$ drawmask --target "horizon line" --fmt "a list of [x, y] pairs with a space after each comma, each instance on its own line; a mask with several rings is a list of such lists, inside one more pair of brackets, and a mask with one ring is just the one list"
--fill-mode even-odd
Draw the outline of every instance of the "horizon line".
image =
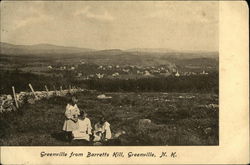
[[45, 45], [56, 46], [60, 47], [82, 49], [89, 49], [95, 51], [113, 50], [117, 50], [126, 51], [136, 49], [147, 49], [151, 50], [156, 49], [160, 49], [171, 52], [219, 52], [219, 50], [191, 50], [193, 49], [187, 50], [180, 50], [168, 48], [158, 47], [159, 48], [155, 47], [154, 48], [150, 47], [141, 47], [125, 48], [127, 49], [123, 48], [103, 48], [105, 49], [101, 48], [102, 49], [98, 48], [90, 48], [86, 47], [72, 46], [60, 45], [48, 43], [43, 43], [27, 44], [17, 44], [9, 42], [1, 41], [0, 42], [1, 43], [2, 43], [18, 46], [28, 46]]

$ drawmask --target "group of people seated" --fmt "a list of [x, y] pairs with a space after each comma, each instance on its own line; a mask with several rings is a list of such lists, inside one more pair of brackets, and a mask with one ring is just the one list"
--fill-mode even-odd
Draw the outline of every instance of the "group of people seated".
[[102, 142], [111, 139], [111, 135], [110, 124], [106, 121], [104, 116], [101, 116], [99, 120], [94, 126], [94, 128], [92, 128], [90, 119], [87, 117], [87, 113], [84, 111], [80, 111], [77, 105], [78, 99], [74, 96], [73, 96], [68, 104], [67, 103], [65, 114], [66, 119], [65, 120], [63, 127], [63, 131], [65, 131], [67, 140], [83, 140], [97, 142]]

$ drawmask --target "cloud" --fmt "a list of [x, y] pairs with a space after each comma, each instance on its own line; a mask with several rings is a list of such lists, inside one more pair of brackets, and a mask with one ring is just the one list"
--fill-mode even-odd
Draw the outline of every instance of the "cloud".
[[156, 11], [154, 11], [150, 13], [148, 13], [148, 18], [156, 19], [160, 19], [167, 20], [172, 22], [191, 23], [214, 23], [218, 22], [219, 13], [218, 4], [214, 3], [202, 3], [198, 5], [195, 3], [197, 5], [193, 5], [195, 4], [189, 2], [189, 6], [188, 4], [170, 4], [166, 6], [164, 7], [166, 8], [160, 8]]
[[[3, 8], [4, 10], [1, 11], [2, 16], [4, 23], [3, 21], [4, 26], [10, 30], [15, 30], [21, 28], [26, 27], [33, 24], [38, 24], [43, 22], [52, 20], [52, 17], [46, 13], [41, 10], [41, 6], [38, 5], [41, 3], [31, 3], [33, 4], [28, 3], [24, 5], [19, 3], [10, 3], [10, 4], [5, 2]], [[16, 12], [11, 12], [14, 11]]]
[[30, 17], [24, 18], [20, 20], [16, 20], [14, 23], [15, 27], [14, 25], [15, 29], [24, 27], [32, 24], [39, 23], [44, 21], [48, 21], [52, 19], [52, 18], [46, 15], [38, 14], [40, 15]]
[[94, 13], [90, 11], [90, 7], [88, 6], [87, 5], [84, 9], [76, 11], [73, 15], [76, 16], [84, 17], [90, 19], [92, 19], [100, 21], [112, 21], [116, 19], [106, 10], [105, 10], [101, 13], [100, 14]]
[[209, 49], [213, 50], [218, 48], [218, 22], [212, 23], [218, 20], [218, 11], [215, 3], [181, 2], [181, 3], [173, 1], [137, 2], [128, 1], [120, 2], [75, 1], [42, 1], [38, 2], [24, 1], [17, 2], [5, 1], [1, 7], [1, 25], [2, 29], [9, 32], [2, 32], [1, 40], [7, 42], [19, 44], [28, 44], [47, 43], [61, 45], [85, 47], [101, 49], [121, 48], [126, 49], [133, 47], [164, 47], [176, 49]]
[[16, 21], [14, 24], [16, 25], [15, 28], [16, 29], [28, 26], [34, 24], [40, 23], [46, 21], [48, 21], [50, 18], [44, 15], [42, 15], [38, 17], [32, 17], [21, 20]]

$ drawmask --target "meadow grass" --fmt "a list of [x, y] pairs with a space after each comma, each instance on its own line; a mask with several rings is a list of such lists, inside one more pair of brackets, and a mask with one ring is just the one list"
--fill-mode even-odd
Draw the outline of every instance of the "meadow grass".
[[[144, 146], [157, 145], [219, 145], [219, 137], [218, 133], [219, 127], [219, 108], [206, 106], [210, 104], [218, 104], [218, 95], [212, 94], [184, 93], [104, 93], [113, 99], [102, 100], [95, 98], [101, 92], [84, 92], [77, 95], [79, 99], [78, 106], [79, 108], [86, 111], [93, 125], [97, 122], [99, 116], [104, 115], [111, 125], [111, 129], [113, 133], [122, 130], [127, 134], [120, 136], [117, 143], [107, 143], [106, 145]], [[55, 97], [38, 101], [34, 104], [25, 104], [22, 108], [17, 111], [8, 113], [1, 114], [0, 119], [0, 144], [4, 146], [55, 146], [78, 145], [87, 145], [83, 143], [77, 143], [65, 141], [61, 132], [65, 117], [64, 116], [65, 109], [69, 96], [63, 97]], [[140, 119], [149, 119], [153, 122], [142, 125], [138, 123]]]

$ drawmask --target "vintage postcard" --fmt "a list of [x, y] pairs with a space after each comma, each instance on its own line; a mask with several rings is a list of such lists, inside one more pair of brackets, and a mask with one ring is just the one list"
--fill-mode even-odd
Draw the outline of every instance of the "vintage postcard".
[[243, 1], [232, 2], [222, 1], [1, 1], [0, 6], [0, 125], [1, 164], [229, 164], [249, 164], [249, 49], [248, 28], [249, 11], [247, 3]]

